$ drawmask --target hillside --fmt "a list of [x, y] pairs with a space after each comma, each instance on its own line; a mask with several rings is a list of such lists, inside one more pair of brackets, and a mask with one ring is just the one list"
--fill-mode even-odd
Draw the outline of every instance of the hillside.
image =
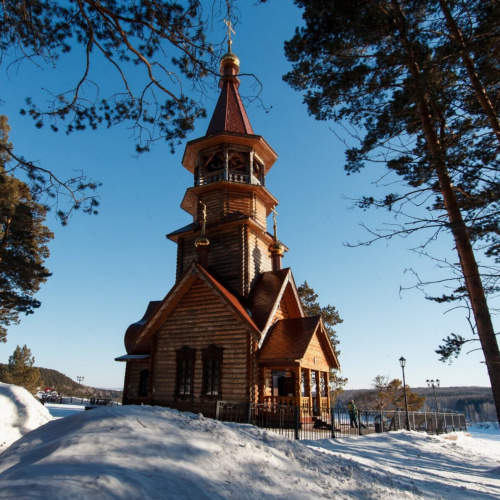
[[[491, 388], [487, 387], [473, 387], [442, 387], [436, 388], [436, 396], [438, 405], [440, 411], [454, 411], [465, 412], [468, 421], [473, 422], [489, 422], [497, 420]], [[426, 397], [423, 411], [434, 411], [436, 407], [433, 388], [429, 387], [410, 388], [413, 392]], [[361, 399], [361, 395], [367, 393], [369, 389], [362, 389], [358, 390], [347, 390], [339, 397], [339, 403], [345, 406], [350, 399]]]
[[[88, 398], [94, 396], [98, 396], [112, 399], [115, 401], [121, 402], [122, 396], [122, 391], [96, 388], [77, 383], [67, 376], [56, 370], [38, 367], [42, 378], [43, 384], [42, 389], [47, 388], [51, 388], [57, 391], [60, 396], [71, 396]], [[0, 368], [5, 365], [0, 364]]]

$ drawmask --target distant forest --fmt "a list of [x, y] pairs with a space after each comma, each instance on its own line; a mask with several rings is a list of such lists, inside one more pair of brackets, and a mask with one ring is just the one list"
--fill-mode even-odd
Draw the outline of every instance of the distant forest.
[[[93, 397], [109, 398], [120, 403], [122, 399], [122, 391], [96, 388], [77, 383], [67, 376], [56, 370], [37, 367], [40, 373], [43, 382], [42, 389], [50, 388], [58, 392], [59, 396], [68, 396], [88, 398]], [[5, 366], [0, 363], [0, 367]]]
[[[465, 412], [468, 422], [489, 422], [497, 420], [491, 388], [487, 387], [476, 387], [442, 387], [436, 388], [436, 397], [439, 411], [454, 411]], [[428, 387], [421, 388], [410, 388], [413, 392], [426, 397], [422, 411], [434, 411], [436, 408], [436, 402], [433, 389]], [[339, 396], [338, 404], [342, 405], [346, 405], [350, 399], [361, 399], [361, 396], [370, 391], [365, 389], [359, 390], [347, 390]]]

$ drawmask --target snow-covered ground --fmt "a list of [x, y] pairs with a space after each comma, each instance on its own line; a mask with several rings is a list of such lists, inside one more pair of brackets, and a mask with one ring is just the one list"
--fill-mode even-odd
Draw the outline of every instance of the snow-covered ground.
[[[2, 436], [25, 434], [0, 454], [0, 498], [85, 499], [271, 499], [280, 498], [309, 500], [315, 498], [356, 499], [412, 499], [425, 498], [497, 500], [500, 496], [500, 441], [456, 433], [438, 437], [402, 431], [388, 434], [319, 441], [291, 441], [276, 434], [247, 425], [228, 424], [206, 419], [202, 416], [157, 407], [139, 406], [103, 407], [52, 421], [46, 409], [27, 393], [21, 398], [22, 389], [0, 383], [0, 431]], [[24, 421], [39, 422], [40, 427], [30, 432]]]
[[28, 391], [21, 387], [4, 383], [0, 383], [0, 453], [6, 449], [9, 445], [31, 431], [52, 420], [53, 418], [47, 409], [42, 406]]
[[58, 418], [63, 418], [82, 411], [85, 411], [85, 405], [77, 404], [79, 405], [71, 404], [65, 404], [45, 403], [45, 406], [53, 417]]

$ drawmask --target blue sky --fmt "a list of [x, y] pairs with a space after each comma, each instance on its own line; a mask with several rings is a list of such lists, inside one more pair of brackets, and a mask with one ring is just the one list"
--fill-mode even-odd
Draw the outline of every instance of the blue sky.
[[[241, 73], [255, 73], [263, 85], [261, 97], [269, 112], [256, 102], [247, 104], [247, 111], [255, 133], [263, 136], [280, 156], [267, 177], [266, 186], [279, 200], [279, 237], [289, 248], [282, 265], [291, 267], [298, 286], [306, 280], [319, 295], [320, 303], [336, 306], [345, 322], [336, 328], [340, 339], [342, 375], [349, 378], [348, 388], [368, 388], [377, 374], [401, 378], [400, 356], [407, 358], [406, 381], [412, 387], [423, 386], [428, 378], [439, 378], [443, 386], [470, 385], [487, 386], [489, 382], [481, 351], [464, 354], [451, 365], [440, 363], [434, 351], [442, 339], [452, 332], [469, 336], [466, 313], [427, 301], [417, 289], [400, 293], [400, 287], [410, 287], [416, 283], [410, 267], [429, 280], [443, 276], [433, 262], [409, 250], [423, 241], [424, 235], [378, 243], [367, 247], [349, 248], [345, 245], [369, 238], [361, 223], [374, 228], [394, 221], [388, 213], [376, 210], [365, 212], [352, 208], [349, 199], [378, 192], [374, 183], [384, 172], [378, 167], [370, 167], [360, 174], [348, 176], [343, 171], [345, 146], [331, 130], [344, 134], [334, 123], [318, 122], [309, 117], [301, 95], [287, 86], [281, 78], [291, 67], [284, 57], [283, 44], [300, 22], [300, 11], [290, 3], [275, 1], [265, 5], [241, 2], [240, 23], [235, 26], [233, 50], [241, 60]], [[64, 135], [36, 129], [31, 121], [18, 113], [25, 96], [37, 93], [41, 87], [69, 82], [79, 66], [77, 52], [64, 58], [59, 70], [38, 69], [26, 64], [2, 77], [0, 113], [8, 115], [15, 151], [67, 177], [71, 169], [84, 171], [87, 176], [102, 181], [100, 214], [94, 217], [77, 214], [64, 229], [50, 213], [47, 223], [55, 233], [47, 266], [54, 273], [38, 295], [43, 307], [9, 330], [7, 344], [0, 344], [0, 362], [6, 362], [17, 345], [28, 344], [39, 366], [56, 369], [75, 379], [84, 375], [84, 384], [96, 387], [122, 388], [125, 365], [113, 359], [125, 353], [123, 338], [127, 326], [141, 318], [149, 301], [163, 299], [175, 282], [176, 245], [165, 238], [166, 234], [191, 222], [190, 216], [179, 208], [186, 189], [192, 185], [192, 175], [180, 165], [184, 144], [171, 156], [167, 144], [157, 143], [151, 152], [135, 158], [131, 131], [124, 127]], [[456, 262], [451, 237], [445, 235], [430, 247], [430, 253]], [[205, 135], [209, 119], [199, 121], [189, 140]], [[241, 96], [252, 95], [251, 78], [242, 77]], [[214, 27], [213, 38], [220, 43], [226, 31], [222, 22]], [[206, 100], [209, 118], [218, 96], [216, 90]], [[498, 300], [491, 300], [490, 308], [499, 308]]]

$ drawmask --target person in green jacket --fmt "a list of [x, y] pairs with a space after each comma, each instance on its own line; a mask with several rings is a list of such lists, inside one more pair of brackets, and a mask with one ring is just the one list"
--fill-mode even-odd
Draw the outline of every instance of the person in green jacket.
[[350, 419], [350, 426], [355, 429], [358, 425], [357, 420], [358, 414], [358, 410], [352, 399], [348, 404], [348, 411]]

